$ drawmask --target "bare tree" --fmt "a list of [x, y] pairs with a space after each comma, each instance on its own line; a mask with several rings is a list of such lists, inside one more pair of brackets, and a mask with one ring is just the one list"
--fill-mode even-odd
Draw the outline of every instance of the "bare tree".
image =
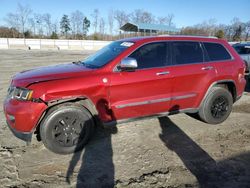
[[104, 34], [105, 32], [105, 22], [104, 18], [101, 17], [99, 23], [99, 30], [100, 34]]
[[167, 22], [168, 26], [173, 26], [174, 24], [173, 25], [174, 14], [170, 14], [167, 16], [168, 24]]
[[129, 17], [128, 13], [127, 15], [125, 11], [117, 10], [116, 10], [114, 14], [114, 19], [117, 21], [119, 29], [127, 22], [129, 22]]
[[34, 14], [34, 17], [35, 23], [37, 27], [39, 37], [42, 37], [44, 31], [43, 28], [43, 24], [44, 20], [43, 19], [43, 15], [39, 14]]
[[232, 38], [233, 33], [233, 29], [231, 25], [223, 25], [223, 29], [225, 34], [225, 38], [227, 38], [227, 40], [231, 40]]
[[241, 38], [243, 28], [243, 24], [238, 17], [234, 17], [231, 22], [232, 23], [232, 27], [233, 35], [232, 37], [233, 41], [237, 41], [242, 39]]
[[157, 20], [159, 24], [163, 24], [163, 25], [167, 23], [168, 23], [168, 21], [167, 17], [158, 17]]
[[18, 15], [16, 15], [18, 14], [8, 13], [5, 19], [5, 20], [10, 28], [11, 28], [12, 32], [12, 36], [15, 37], [17, 37], [16, 32], [17, 34], [16, 30], [19, 30], [19, 24]]
[[159, 24], [163, 24], [169, 26], [169, 27], [174, 26], [173, 20], [174, 18], [174, 14], [169, 14], [166, 16], [162, 17], [158, 17], [158, 19], [157, 19]]
[[193, 26], [189, 27], [191, 26], [183, 28], [182, 27], [181, 34], [184, 35], [207, 35], [207, 32], [202, 28], [198, 28], [197, 26]]
[[216, 24], [217, 20], [213, 18], [202, 22], [201, 24], [197, 24], [196, 27], [200, 29], [204, 29], [202, 30], [206, 31], [207, 35], [210, 36], [214, 36], [217, 30], [216, 28], [217, 26]]
[[155, 21], [155, 19], [152, 13], [145, 11], [141, 9], [138, 9], [134, 10], [131, 14], [131, 20], [135, 23], [154, 23]]
[[19, 28], [18, 15], [17, 14], [9, 13], [8, 13], [5, 19], [5, 20], [10, 27], [18, 29]]
[[34, 18], [30, 18], [29, 17], [28, 22], [30, 29], [33, 33], [34, 36], [36, 33], [36, 24]]
[[59, 23], [58, 20], [54, 20], [52, 24], [52, 28], [51, 26], [52, 30], [53, 31], [51, 32], [58, 33], [58, 29], [59, 25], [58, 27]]
[[245, 37], [245, 41], [247, 41], [249, 37], [250, 33], [250, 21], [249, 21], [245, 23], [244, 31]]
[[19, 33], [15, 28], [11, 28], [5, 27], [0, 26], [0, 38], [8, 38], [15, 37], [19, 35]]
[[77, 35], [82, 35], [82, 28], [84, 16], [83, 13], [78, 10], [77, 10], [71, 13], [71, 15], [70, 22], [71, 20], [71, 25], [72, 33], [74, 36], [75, 39]]
[[95, 34], [97, 31], [98, 22], [99, 18], [99, 10], [98, 9], [94, 9], [93, 13], [91, 15], [93, 19], [93, 23], [92, 21], [93, 24]]
[[20, 27], [23, 34], [23, 37], [25, 37], [24, 32], [25, 34], [26, 25], [28, 18], [32, 12], [32, 11], [29, 7], [28, 5], [24, 5], [18, 4], [17, 11], [17, 15], [19, 19], [18, 19], [20, 23]]
[[108, 14], [108, 18], [109, 30], [110, 35], [114, 34], [113, 33], [114, 21], [114, 13], [113, 9], [110, 9]]
[[52, 24], [51, 15], [48, 13], [47, 13], [43, 15], [43, 20], [46, 27], [47, 32], [47, 36], [50, 36], [51, 34], [52, 28]]

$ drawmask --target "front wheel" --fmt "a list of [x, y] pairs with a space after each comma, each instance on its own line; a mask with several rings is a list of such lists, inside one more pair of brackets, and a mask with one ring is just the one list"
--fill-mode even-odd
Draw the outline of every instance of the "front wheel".
[[231, 94], [226, 88], [218, 87], [213, 87], [210, 91], [210, 92], [206, 97], [204, 101], [199, 110], [198, 114], [201, 120], [207, 123], [212, 124], [217, 124], [221, 123], [227, 119], [230, 114], [232, 110], [233, 99]]
[[92, 116], [89, 111], [85, 108], [79, 105], [73, 104], [65, 104], [63, 105], [56, 106], [49, 110], [47, 114], [43, 120], [40, 126], [40, 133], [43, 144], [44, 143], [45, 147], [52, 151], [56, 153], [62, 154], [66, 154], [75, 152], [81, 150], [87, 142], [92, 134], [94, 130], [94, 121]]

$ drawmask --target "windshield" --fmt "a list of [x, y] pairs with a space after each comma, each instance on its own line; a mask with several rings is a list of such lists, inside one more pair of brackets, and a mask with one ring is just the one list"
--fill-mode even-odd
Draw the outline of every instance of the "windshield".
[[86, 58], [82, 63], [87, 67], [93, 68], [97, 68], [101, 67], [105, 65], [115, 58], [117, 56], [127, 49], [127, 48], [131, 47], [134, 43], [133, 42], [115, 41], [117, 42], [113, 42], [105, 47], [98, 51], [94, 54]]

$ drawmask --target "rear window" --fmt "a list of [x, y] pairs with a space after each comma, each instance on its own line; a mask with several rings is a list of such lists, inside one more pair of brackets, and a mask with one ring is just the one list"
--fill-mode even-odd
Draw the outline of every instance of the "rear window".
[[210, 61], [217, 61], [228, 60], [232, 59], [230, 54], [228, 52], [223, 45], [216, 43], [203, 43], [206, 50], [208, 54]]

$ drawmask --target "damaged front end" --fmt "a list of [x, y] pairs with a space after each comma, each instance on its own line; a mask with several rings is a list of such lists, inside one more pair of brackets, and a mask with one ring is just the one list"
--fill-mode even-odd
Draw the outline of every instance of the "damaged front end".
[[3, 106], [7, 124], [13, 134], [18, 138], [24, 141], [28, 144], [30, 143], [37, 124], [41, 115], [43, 112], [47, 107], [47, 106], [41, 99], [37, 98], [33, 98], [33, 90], [24, 87], [14, 86], [13, 81], [8, 90], [6, 98]]

